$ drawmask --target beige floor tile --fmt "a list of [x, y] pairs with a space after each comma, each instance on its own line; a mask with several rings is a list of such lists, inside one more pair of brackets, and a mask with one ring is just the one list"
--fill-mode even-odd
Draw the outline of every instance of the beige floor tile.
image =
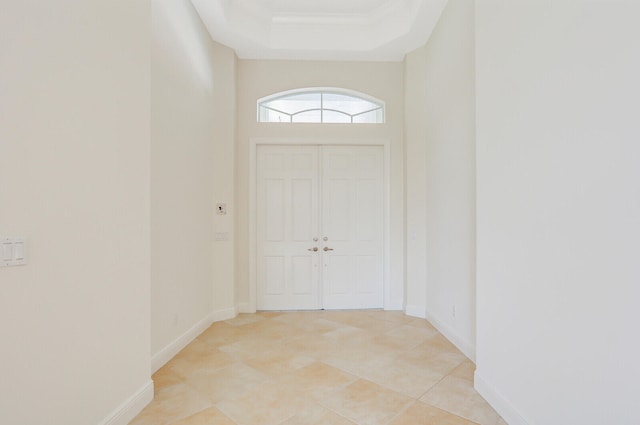
[[331, 392], [344, 387], [356, 381], [357, 377], [341, 370], [320, 362], [314, 363], [282, 377], [278, 381], [283, 386], [291, 388], [299, 392], [308, 393], [316, 398], [316, 399], [327, 393]]
[[129, 425], [166, 425], [190, 416], [212, 406], [212, 403], [199, 395], [194, 389], [187, 385], [182, 383], [163, 388], [156, 391], [154, 399]]
[[384, 355], [391, 355], [396, 357], [406, 351], [408, 351], [409, 344], [405, 341], [404, 342], [399, 339], [382, 334], [381, 334], [370, 339], [364, 340], [356, 344], [352, 344], [345, 347], [354, 349], [367, 350], [373, 353]]
[[258, 353], [276, 351], [283, 348], [283, 343], [279, 341], [260, 335], [253, 337], [247, 337], [239, 338], [236, 342], [218, 347], [219, 350], [227, 354], [235, 360], [243, 361], [253, 357]]
[[476, 367], [474, 363], [469, 360], [466, 360], [451, 372], [450, 375], [461, 378], [466, 379], [472, 382], [474, 381], [474, 375]]
[[297, 414], [286, 421], [281, 424], [283, 425], [354, 425], [354, 423], [323, 407], [316, 404], [312, 404], [298, 412]]
[[419, 398], [440, 381], [445, 375], [423, 368], [419, 368], [405, 362], [396, 360], [392, 360], [378, 367], [366, 370], [361, 376], [384, 387], [403, 394], [415, 399]]
[[363, 316], [362, 312], [343, 310], [325, 310], [322, 314], [322, 318], [343, 324], [349, 325], [360, 320], [362, 320]]
[[418, 318], [414, 318], [405, 324], [408, 324], [406, 325], [417, 327], [429, 329], [433, 330], [437, 332], [435, 328], [430, 322], [425, 319]]
[[292, 417], [311, 403], [303, 397], [300, 393], [286, 387], [278, 385], [273, 382], [268, 382], [254, 388], [250, 391], [238, 398], [228, 399], [217, 404], [216, 407], [237, 423], [244, 425], [278, 425]]
[[279, 321], [290, 324], [297, 325], [323, 318], [323, 311], [292, 311], [288, 312], [285, 312], [271, 320]]
[[409, 316], [405, 315], [403, 311], [392, 311], [377, 310], [362, 312], [374, 318], [381, 320], [395, 323], [404, 324], [412, 322], [416, 318]]
[[193, 387], [200, 395], [213, 403], [217, 403], [226, 399], [238, 397], [255, 387], [267, 381], [268, 377], [260, 372], [248, 366], [241, 363], [237, 363], [213, 372], [190, 378], [186, 383]]
[[180, 383], [182, 383], [182, 379], [179, 375], [172, 371], [169, 367], [165, 366], [158, 370], [152, 377], [154, 385], [154, 389], [156, 392], [163, 388]]
[[235, 425], [237, 424], [221, 412], [216, 408], [212, 407], [181, 420], [171, 424], [172, 425]]
[[363, 376], [369, 371], [380, 367], [393, 361], [396, 356], [387, 350], [377, 350], [370, 344], [363, 344], [356, 348], [346, 348], [334, 351], [321, 360], [327, 364], [357, 376]]
[[392, 352], [398, 355], [414, 348], [421, 344], [424, 340], [413, 340], [405, 338], [390, 336], [386, 334], [381, 334], [374, 337], [370, 342], [375, 345], [382, 349], [390, 350]]
[[242, 326], [243, 329], [248, 332], [253, 339], [257, 336], [263, 339], [281, 342], [296, 338], [305, 334], [306, 332], [293, 324], [275, 320], [264, 320]]
[[277, 350], [255, 354], [244, 361], [245, 364], [265, 374], [275, 378], [299, 369], [316, 362], [315, 358], [298, 354], [282, 348]]
[[389, 425], [475, 425], [475, 423], [437, 408], [421, 402], [416, 402], [413, 406], [393, 420]]
[[234, 358], [228, 354], [221, 351], [202, 342], [194, 341], [188, 348], [204, 346], [205, 350], [194, 350], [188, 351], [184, 350], [164, 367], [183, 379], [188, 379], [192, 377], [217, 370], [235, 363]]
[[449, 412], [468, 419], [483, 425], [495, 425], [498, 420], [499, 416], [479, 394], [474, 390], [472, 382], [466, 379], [453, 376], [447, 376], [423, 396], [419, 400]]
[[297, 352], [305, 356], [312, 357], [316, 359], [321, 360], [339, 349], [334, 341], [318, 334], [310, 333], [284, 343], [284, 348], [290, 350], [293, 352]]
[[206, 330], [195, 339], [204, 342], [212, 346], [217, 347], [235, 342], [239, 337], [247, 335], [247, 331], [241, 327], [231, 325], [225, 322], [215, 322]]
[[320, 403], [342, 416], [360, 425], [382, 425], [387, 423], [411, 404], [413, 400], [406, 396], [384, 388], [374, 383], [364, 380], [359, 380], [346, 387], [326, 395]]
[[321, 334], [335, 330], [339, 329], [345, 325], [343, 324], [322, 318], [317, 319], [312, 321], [303, 321], [295, 325], [299, 329], [304, 333], [308, 334], [309, 333]]
[[195, 359], [203, 355], [205, 355], [211, 352], [212, 348], [211, 346], [196, 338], [196, 339], [179, 352], [172, 360], [181, 359], [181, 358], [190, 359]]
[[396, 354], [400, 354], [411, 349], [415, 348], [429, 339], [436, 336], [438, 332], [423, 328], [419, 328], [406, 325], [396, 325], [395, 328], [383, 334], [375, 336], [372, 340], [372, 342], [379, 346], [391, 350]]
[[400, 325], [399, 323], [382, 320], [380, 320], [368, 314], [362, 314], [362, 312], [352, 312], [339, 311], [335, 312], [329, 312], [326, 317], [338, 323], [344, 324], [374, 333], [384, 333]]
[[265, 319], [264, 315], [256, 314], [239, 314], [236, 318], [224, 321], [228, 324], [235, 326], [242, 326], [248, 324], [257, 322]]
[[382, 334], [398, 327], [401, 324], [394, 322], [389, 322], [372, 318], [360, 323], [355, 327], [377, 334]]
[[437, 335], [414, 348], [400, 355], [398, 358], [415, 366], [429, 369], [444, 374], [448, 374], [465, 361], [467, 358], [441, 335]]
[[389, 331], [384, 334], [386, 335], [400, 339], [403, 339], [411, 341], [418, 341], [423, 342], [438, 335], [438, 333], [435, 329], [431, 329], [426, 327], [418, 327], [407, 325], [400, 325]]
[[339, 425], [416, 424], [468, 425], [461, 417], [484, 424], [505, 425], [472, 388], [474, 365], [425, 320], [406, 316], [401, 312], [373, 311], [264, 312], [240, 315], [236, 319], [214, 323], [153, 376], [156, 393], [154, 401], [134, 420], [133, 425], [198, 425], [203, 424], [236, 425]]
[[374, 333], [352, 326], [345, 326], [338, 329], [327, 332], [323, 334], [324, 337], [334, 342], [339, 347], [358, 347], [364, 342], [372, 340], [376, 336]]

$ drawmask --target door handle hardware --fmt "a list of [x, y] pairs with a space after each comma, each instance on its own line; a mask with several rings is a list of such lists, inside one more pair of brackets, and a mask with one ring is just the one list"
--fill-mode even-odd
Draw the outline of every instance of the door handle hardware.
[[309, 248], [308, 251], [316, 252], [318, 251], [318, 247], [312, 247], [314, 248]]
[[317, 242], [318, 240], [317, 236], [316, 238], [315, 236], [313, 239], [314, 242]]
[[323, 251], [327, 252], [328, 251], [332, 251], [335, 249], [331, 248], [325, 246], [323, 249]]

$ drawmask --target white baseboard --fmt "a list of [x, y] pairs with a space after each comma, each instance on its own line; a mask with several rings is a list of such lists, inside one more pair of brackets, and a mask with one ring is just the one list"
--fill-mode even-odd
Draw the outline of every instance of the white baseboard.
[[419, 306], [407, 305], [405, 309], [405, 314], [409, 316], [425, 319], [427, 318], [427, 312], [425, 307], [421, 306]]
[[394, 305], [390, 306], [386, 306], [382, 309], [385, 311], [399, 311], [403, 312], [405, 310], [401, 307], [403, 306], [397, 306]]
[[115, 410], [112, 414], [100, 423], [100, 425], [126, 425], [134, 418], [153, 400], [154, 394], [154, 389], [153, 382], [150, 380], [134, 394], [117, 408]]
[[425, 311], [426, 319], [442, 334], [462, 352], [466, 356], [475, 363], [475, 346], [464, 340], [457, 335], [455, 331], [427, 311]]
[[482, 377], [476, 368], [474, 376], [474, 386], [477, 391], [509, 425], [529, 425], [529, 424], [512, 405], [503, 397], [490, 385]]
[[152, 356], [151, 361], [151, 373], [153, 374], [163, 366], [185, 347], [195, 339], [199, 335], [203, 332], [214, 322], [230, 319], [236, 317], [236, 309], [231, 308], [229, 309], [219, 310], [212, 313], [202, 320], [197, 323], [171, 343]]
[[249, 303], [239, 303], [236, 308], [238, 313], [255, 313], [256, 311], [252, 309], [251, 308]]

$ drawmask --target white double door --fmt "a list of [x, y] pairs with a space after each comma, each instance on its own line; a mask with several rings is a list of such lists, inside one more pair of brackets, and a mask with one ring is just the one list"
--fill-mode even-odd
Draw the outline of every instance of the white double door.
[[262, 310], [353, 309], [383, 308], [384, 268], [383, 254], [384, 250], [384, 154], [382, 146], [300, 146], [260, 145], [257, 149], [257, 309]]

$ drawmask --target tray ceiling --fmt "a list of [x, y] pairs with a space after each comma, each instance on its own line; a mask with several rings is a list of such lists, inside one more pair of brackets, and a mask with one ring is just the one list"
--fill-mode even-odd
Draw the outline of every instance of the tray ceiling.
[[406, 53], [422, 45], [426, 42], [439, 18], [447, 0], [191, 0], [213, 39], [234, 49], [239, 57], [245, 59], [291, 59], [401, 61]]

